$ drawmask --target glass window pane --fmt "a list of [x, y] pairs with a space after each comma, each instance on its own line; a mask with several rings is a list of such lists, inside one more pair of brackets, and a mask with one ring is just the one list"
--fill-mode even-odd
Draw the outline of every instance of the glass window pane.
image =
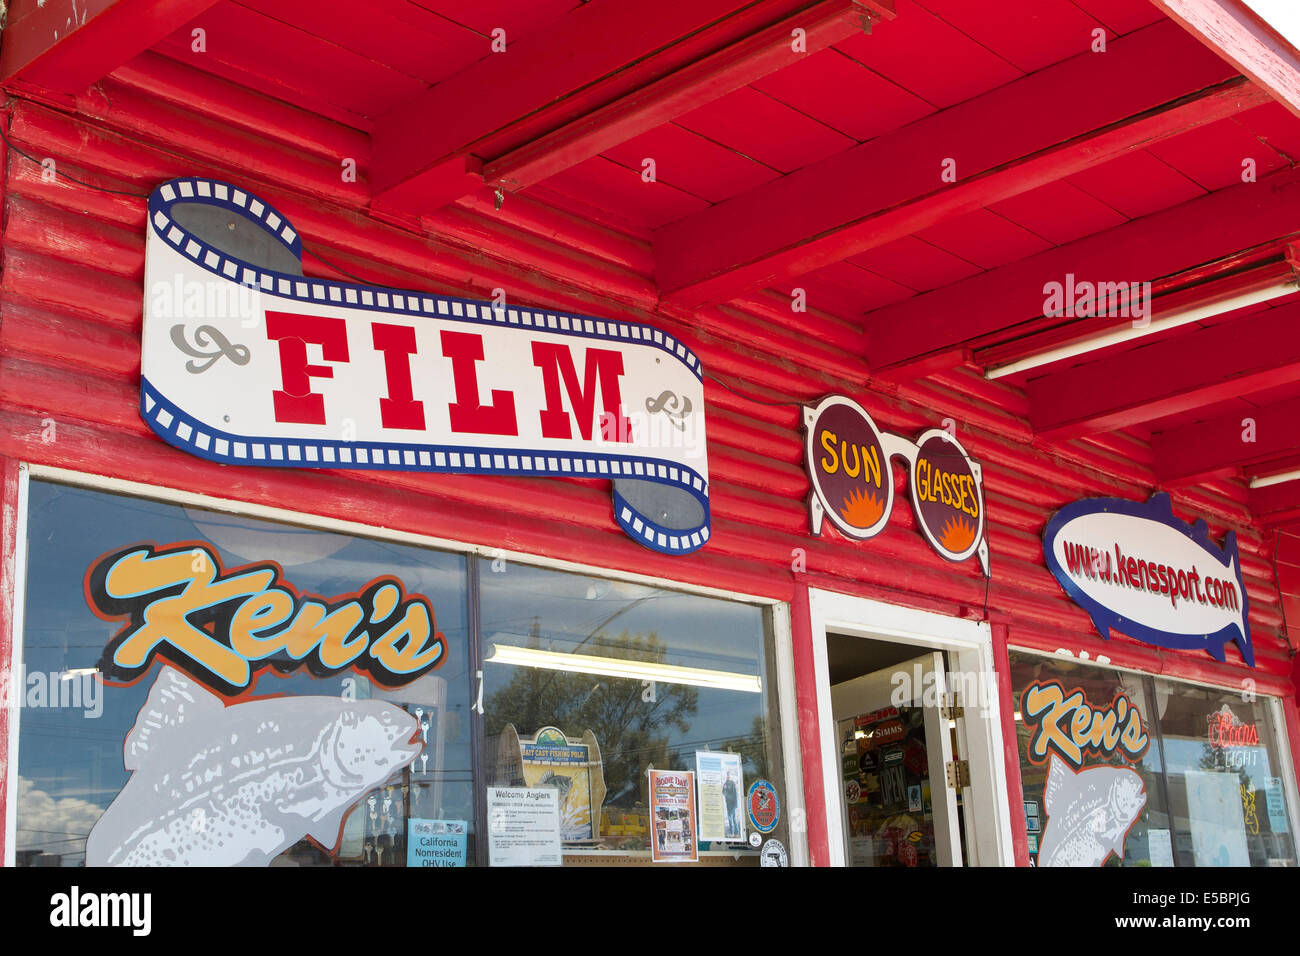
[[1289, 825], [1276, 732], [1269, 707], [1263, 698], [1242, 699], [1244, 694], [1157, 679], [1155, 684], [1174, 820], [1174, 849], [1180, 866], [1238, 866], [1295, 865], [1295, 843]]
[[[743, 838], [752, 831], [743, 805], [748, 788], [760, 778], [771, 782], [784, 802], [768, 612], [760, 607], [651, 587], [486, 560], [480, 562], [485, 724], [490, 786], [550, 785], [561, 789], [564, 862], [646, 862], [653, 833], [647, 789], [647, 770], [696, 771], [696, 752], [711, 751], [739, 754], [742, 781], [719, 776], [719, 820], [728, 823], [735, 842], [701, 841], [701, 861], [757, 863], [757, 854]], [[564, 769], [520, 760], [520, 746], [549, 727], [570, 741], [589, 740], [594, 772], [603, 776], [604, 797]], [[787, 810], [784, 806], [772, 835], [786, 843]], [[681, 820], [671, 820], [669, 838], [681, 839]]]
[[[1148, 866], [1173, 865], [1168, 852], [1170, 833], [1161, 773], [1160, 752], [1149, 704], [1149, 679], [1133, 674], [1060, 659], [1010, 651], [1011, 674], [1031, 862], [1040, 866]], [[1103, 721], [1112, 717], [1109, 734], [1099, 723], [1098, 747], [1089, 746], [1093, 716]], [[1136, 721], [1127, 741], [1122, 732], [1134, 719], [1134, 709], [1146, 740], [1138, 741]], [[1088, 722], [1076, 728], [1075, 719]]]
[[[87, 838], [95, 828], [92, 855], [104, 862], [199, 863], [268, 862], [274, 865], [406, 865], [409, 820], [448, 821], [428, 828], [431, 843], [454, 858], [460, 841], [473, 861], [472, 737], [465, 559], [461, 556], [33, 480], [30, 489], [19, 746], [16, 857], [20, 865], [78, 865], [87, 859]], [[132, 675], [123, 635], [134, 623], [129, 612], [152, 600], [152, 620], [163, 620], [166, 597], [231, 579], [243, 570], [254, 576], [207, 601], [192, 600], [164, 631], [189, 636], [191, 654], [170, 639]], [[424, 605], [444, 643], [438, 666], [399, 686], [384, 686], [384, 663], [433, 644], [414, 645]], [[113, 577], [90, 574], [108, 558], [144, 545], [181, 555], [165, 566], [124, 561]], [[170, 575], [175, 587], [128, 596], [126, 581], [156, 585]], [[405, 609], [408, 634], [389, 627]], [[298, 639], [268, 651], [286, 633]], [[391, 635], [388, 651], [377, 652], [384, 633]], [[282, 626], [272, 620], [293, 608]]]

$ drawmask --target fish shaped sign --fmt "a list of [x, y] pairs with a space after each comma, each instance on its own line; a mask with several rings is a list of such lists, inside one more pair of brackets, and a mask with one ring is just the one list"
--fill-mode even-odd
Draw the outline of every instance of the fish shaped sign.
[[804, 408], [805, 460], [813, 491], [809, 503], [812, 534], [820, 535], [826, 517], [844, 535], [862, 541], [881, 533], [888, 524], [894, 503], [893, 458], [902, 458], [909, 466], [909, 487], [918, 526], [934, 551], [950, 562], [962, 562], [976, 555], [986, 578], [990, 573], [981, 464], [971, 459], [959, 441], [944, 429], [928, 429], [914, 441], [880, 430], [858, 402], [843, 396], [828, 396], [814, 408]]
[[1249, 603], [1242, 573], [1235, 532], [1229, 532], [1221, 549], [1211, 540], [1204, 520], [1190, 525], [1175, 518], [1168, 494], [1156, 493], [1146, 503], [1114, 498], [1082, 499], [1061, 509], [1047, 522], [1043, 543], [1045, 562], [1068, 595], [1088, 612], [1101, 636], [1108, 639], [1113, 628], [1137, 640], [1162, 647], [1185, 650], [1203, 648], [1216, 659], [1224, 662], [1226, 642], [1235, 642], [1247, 666], [1255, 666], [1249, 626]]
[[647, 325], [494, 302], [473, 301], [407, 290], [303, 277], [301, 237], [284, 214], [246, 190], [215, 180], [187, 177], [161, 184], [148, 199], [140, 415], [157, 436], [190, 454], [223, 464], [287, 468], [376, 469], [611, 480], [615, 522], [638, 543], [663, 553], [684, 554], [704, 546], [710, 531], [702, 365], [696, 355], [678, 338]]
[[248, 700], [227, 706], [223, 700], [180, 671], [163, 666], [124, 744], [124, 763], [131, 777], [90, 831], [86, 852], [86, 866], [263, 866], [306, 836], [328, 850], [338, 845], [346, 813], [362, 796], [410, 764], [421, 750], [417, 720], [398, 706], [381, 700], [351, 700], [321, 696], [283, 696]]

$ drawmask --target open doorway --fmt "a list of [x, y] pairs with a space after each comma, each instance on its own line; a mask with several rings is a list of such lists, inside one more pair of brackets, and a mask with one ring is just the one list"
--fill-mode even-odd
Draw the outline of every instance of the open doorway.
[[1014, 865], [999, 696], [989, 625], [813, 589], [809, 597], [830, 862], [834, 865], [889, 866]]
[[848, 845], [846, 863], [851, 866], [888, 867], [962, 866], [965, 858], [964, 779], [965, 754], [957, 730], [954, 695], [945, 689], [946, 654], [901, 643], [827, 633], [827, 654], [833, 715], [840, 754], [840, 814]]

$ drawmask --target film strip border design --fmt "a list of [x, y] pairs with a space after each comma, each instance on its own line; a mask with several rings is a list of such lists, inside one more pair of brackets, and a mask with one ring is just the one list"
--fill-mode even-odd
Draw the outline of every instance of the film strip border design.
[[708, 482], [692, 469], [644, 457], [515, 449], [507, 451], [483, 447], [243, 436], [218, 430], [183, 411], [142, 377], [140, 414], [153, 431], [167, 443], [203, 459], [226, 465], [331, 469], [398, 470], [465, 474], [622, 479], [657, 482], [678, 487], [690, 493], [704, 509], [701, 526], [687, 530], [666, 528], [637, 513], [614, 488], [615, 517], [621, 528], [633, 538], [664, 553], [681, 554], [696, 550], [709, 540]]
[[530, 328], [539, 331], [653, 346], [674, 357], [702, 381], [704, 372], [697, 356], [685, 344], [659, 329], [636, 323], [600, 319], [555, 311], [503, 306], [485, 302], [418, 293], [390, 287], [372, 286], [291, 275], [254, 266], [192, 235], [172, 218], [171, 206], [177, 203], [202, 203], [221, 207], [257, 222], [300, 260], [303, 242], [286, 217], [264, 201], [228, 183], [203, 177], [171, 180], [154, 190], [149, 199], [149, 226], [166, 243], [210, 273], [222, 279], [256, 287], [275, 296], [309, 304], [360, 308], [397, 315], [437, 317], [472, 323]]

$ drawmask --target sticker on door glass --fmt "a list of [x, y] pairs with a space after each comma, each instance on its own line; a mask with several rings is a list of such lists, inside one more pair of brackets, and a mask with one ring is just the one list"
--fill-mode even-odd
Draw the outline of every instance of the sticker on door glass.
[[788, 855], [784, 846], [779, 840], [769, 839], [763, 845], [760, 854], [760, 867], [788, 867]]
[[747, 799], [748, 817], [753, 828], [761, 833], [768, 833], [775, 829], [780, 817], [779, 800], [774, 785], [765, 779], [758, 779], [749, 788]]

